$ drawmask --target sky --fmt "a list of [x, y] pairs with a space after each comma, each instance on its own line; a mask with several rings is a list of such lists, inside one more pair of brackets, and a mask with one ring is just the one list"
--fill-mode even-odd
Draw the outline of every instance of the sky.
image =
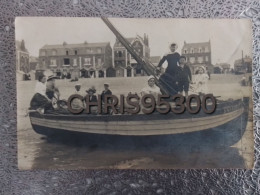
[[[149, 37], [150, 51], [151, 56], [162, 56], [169, 51], [169, 44], [175, 41], [178, 45], [177, 52], [181, 53], [184, 42], [190, 43], [211, 41], [212, 60], [212, 64], [221, 63], [229, 63], [232, 67], [235, 60], [241, 58], [243, 49], [244, 55], [252, 56], [252, 32], [251, 21], [246, 19], [134, 19], [110, 18], [109, 20], [124, 37], [135, 37], [137, 34], [143, 37], [145, 32]], [[100, 18], [73, 18], [65, 17], [61, 18], [57, 17], [17, 17], [15, 21], [15, 32], [16, 40], [24, 40], [27, 48], [31, 56], [39, 56], [39, 49], [46, 44], [50, 45], [55, 44], [62, 44], [65, 40], [68, 44], [88, 42], [110, 42], [112, 48], [115, 42], [115, 36]]]

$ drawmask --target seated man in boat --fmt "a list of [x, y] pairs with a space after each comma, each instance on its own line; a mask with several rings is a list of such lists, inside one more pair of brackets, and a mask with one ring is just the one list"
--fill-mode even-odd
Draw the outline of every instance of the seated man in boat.
[[59, 99], [60, 95], [59, 89], [56, 86], [55, 81], [56, 77], [52, 75], [48, 77], [47, 80], [46, 89], [46, 93], [49, 98], [49, 99], [53, 99], [54, 98]]
[[178, 91], [183, 95], [183, 90], [187, 99], [188, 97], [189, 85], [191, 83], [192, 79], [192, 77], [190, 69], [188, 65], [186, 65], [186, 58], [185, 56], [181, 56], [179, 61], [178, 74], [178, 87], [179, 87]]
[[103, 102], [104, 102], [105, 96], [106, 95], [112, 95], [112, 92], [109, 88], [109, 84], [108, 83], [104, 83], [104, 90], [102, 92], [101, 97]]
[[165, 71], [161, 76], [159, 80], [160, 83], [167, 89], [170, 94], [167, 95], [174, 95], [178, 93], [177, 76], [178, 67], [178, 63], [180, 58], [180, 55], [177, 51], [176, 53], [177, 45], [176, 43], [172, 43], [171, 45], [170, 43], [170, 53], [165, 54], [161, 60], [160, 61], [157, 67], [160, 68], [161, 68], [164, 62], [167, 61], [168, 63], [168, 65]]
[[[85, 106], [84, 101], [81, 100], [77, 98], [74, 98], [71, 103], [71, 107], [74, 109], [85, 108]], [[75, 90], [74, 94], [77, 94], [82, 96], [83, 98], [85, 94], [84, 94], [80, 91], [81, 87], [81, 83], [80, 85], [79, 83], [75, 85]]]
[[37, 110], [42, 113], [43, 113], [47, 110], [53, 109], [52, 102], [50, 98], [46, 95], [46, 77], [44, 74], [40, 74], [38, 77], [38, 80], [35, 87], [35, 93], [32, 99], [31, 100], [30, 105], [30, 109]]

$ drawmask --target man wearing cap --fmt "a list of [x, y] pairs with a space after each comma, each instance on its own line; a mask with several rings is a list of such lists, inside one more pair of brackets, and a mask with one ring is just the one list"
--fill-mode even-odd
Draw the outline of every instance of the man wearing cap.
[[47, 80], [46, 89], [47, 87], [46, 91], [46, 95], [47, 95], [49, 99], [55, 98], [55, 94], [59, 100], [60, 92], [59, 94], [59, 90], [55, 85], [55, 81], [56, 77], [52, 75], [48, 77]]
[[159, 80], [160, 83], [168, 90], [170, 94], [168, 95], [173, 95], [178, 93], [178, 82], [176, 77], [178, 70], [178, 63], [180, 58], [180, 54], [177, 52], [175, 52], [177, 48], [177, 44], [176, 43], [172, 43], [171, 45], [170, 43], [170, 53], [165, 54], [161, 60], [160, 61], [157, 67], [160, 68], [166, 60], [168, 63], [168, 65], [165, 71], [161, 76]]
[[112, 95], [112, 93], [110, 89], [109, 90], [109, 85], [110, 84], [106, 83], [104, 85], [104, 90], [103, 90], [101, 95], [102, 99], [103, 102], [105, 98], [105, 95]]

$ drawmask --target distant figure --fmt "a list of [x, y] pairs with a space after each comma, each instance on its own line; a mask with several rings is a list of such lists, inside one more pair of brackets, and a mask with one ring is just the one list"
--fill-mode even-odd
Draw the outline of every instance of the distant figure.
[[246, 86], [246, 76], [244, 74], [241, 80], [241, 84], [242, 86]]
[[206, 69], [202, 66], [200, 66], [198, 72], [198, 74], [194, 76], [195, 91], [199, 93], [199, 95], [206, 94], [207, 92], [207, 83], [209, 78], [207, 72], [206, 74]]
[[31, 100], [30, 105], [30, 109], [38, 110], [39, 112], [44, 113], [46, 110], [53, 109], [52, 105], [52, 101], [48, 97], [46, 94], [46, 77], [44, 74], [40, 74], [38, 77], [38, 80], [35, 87], [35, 93]]
[[159, 80], [159, 81], [161, 84], [163, 86], [168, 90], [170, 94], [168, 95], [173, 95], [178, 93], [178, 88], [176, 74], [177, 76], [178, 63], [180, 58], [180, 54], [176, 52], [175, 52], [177, 48], [177, 44], [176, 43], [172, 43], [171, 45], [170, 43], [170, 53], [164, 55], [162, 59], [160, 61], [157, 67], [160, 68], [167, 59], [168, 65], [165, 71], [161, 76]]
[[185, 56], [181, 56], [179, 61], [178, 74], [178, 87], [179, 87], [178, 91], [182, 94], [184, 90], [185, 96], [187, 99], [188, 97], [189, 85], [192, 80], [192, 77], [190, 69], [188, 65], [186, 65], [186, 58]]
[[209, 79], [209, 81], [211, 77], [209, 76], [211, 76], [209, 71], [207, 71], [207, 72]]
[[141, 96], [143, 96], [147, 94], [149, 94], [153, 95], [156, 100], [159, 94], [161, 94], [160, 89], [160, 88], [155, 85], [155, 78], [153, 76], [149, 76], [148, 81], [148, 85], [142, 89], [141, 94]]
[[106, 83], [104, 85], [104, 90], [103, 90], [101, 95], [102, 99], [102, 100], [104, 103], [105, 95], [112, 95], [112, 93], [110, 89], [109, 90], [109, 85], [110, 84]]

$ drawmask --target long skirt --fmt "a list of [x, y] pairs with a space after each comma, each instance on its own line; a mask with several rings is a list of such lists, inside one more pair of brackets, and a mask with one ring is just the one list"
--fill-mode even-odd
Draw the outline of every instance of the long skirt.
[[52, 104], [52, 103], [48, 101], [48, 99], [44, 96], [38, 93], [36, 93], [32, 98], [30, 104], [30, 109], [36, 110], [36, 109], [40, 108], [44, 108], [46, 110], [51, 110], [53, 109]]
[[[168, 95], [174, 95], [178, 93], [178, 85], [176, 83], [177, 81], [176, 76], [168, 74], [169, 73], [165, 73], [161, 75], [159, 79], [160, 84], [168, 91]], [[161, 90], [162, 94], [164, 93]]]

